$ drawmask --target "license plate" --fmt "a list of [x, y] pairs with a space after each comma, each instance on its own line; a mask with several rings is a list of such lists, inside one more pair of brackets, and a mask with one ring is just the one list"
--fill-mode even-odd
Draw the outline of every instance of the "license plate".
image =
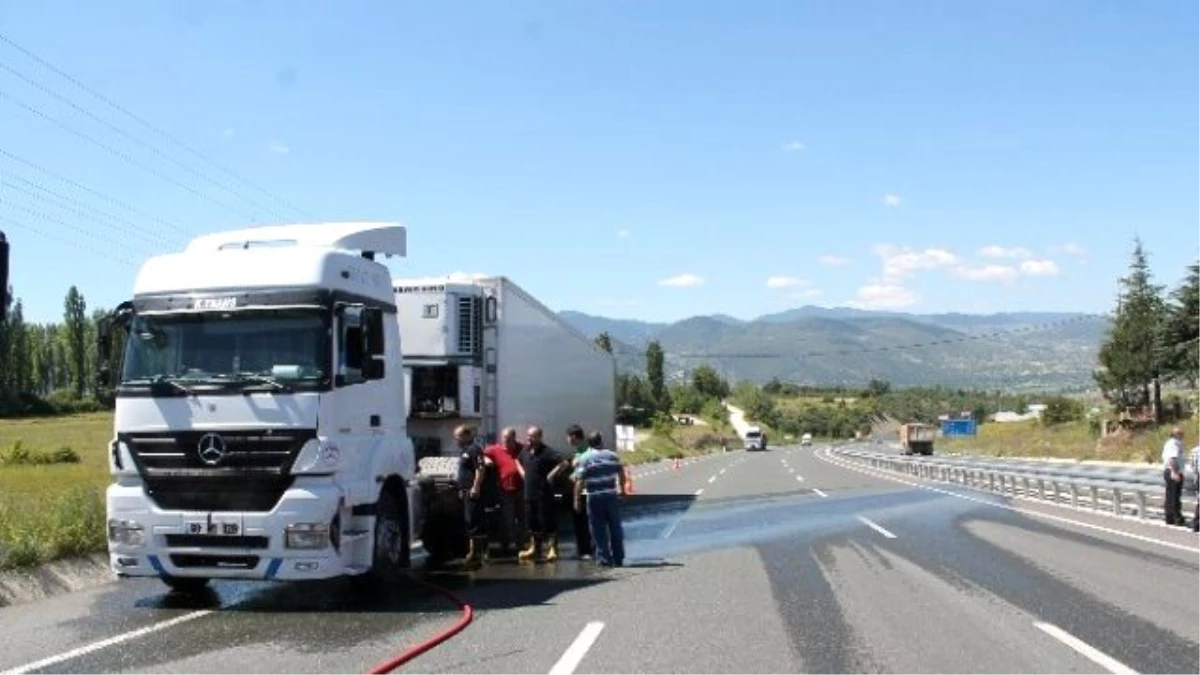
[[236, 536], [241, 534], [241, 527], [239, 522], [215, 519], [209, 520], [190, 520], [185, 522], [185, 534], [192, 535], [215, 536]]

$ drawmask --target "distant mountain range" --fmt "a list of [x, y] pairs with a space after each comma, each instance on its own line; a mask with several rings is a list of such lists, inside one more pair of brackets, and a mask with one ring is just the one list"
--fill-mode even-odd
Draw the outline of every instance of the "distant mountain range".
[[644, 347], [656, 338], [665, 350], [669, 377], [683, 377], [688, 370], [706, 361], [732, 380], [749, 380], [761, 383], [771, 380], [818, 385], [860, 385], [875, 377], [900, 386], [940, 384], [953, 387], [1014, 390], [1091, 389], [1098, 350], [1109, 323], [1109, 317], [1095, 314], [1032, 312], [990, 314], [918, 314], [806, 306], [746, 321], [724, 315], [698, 316], [668, 324], [609, 318], [565, 310], [559, 315], [590, 337], [606, 331], [613, 340], [622, 372], [644, 371]]

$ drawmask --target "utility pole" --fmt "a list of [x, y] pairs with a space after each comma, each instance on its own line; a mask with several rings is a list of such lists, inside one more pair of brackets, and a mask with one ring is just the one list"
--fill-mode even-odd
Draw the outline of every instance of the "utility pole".
[[9, 261], [9, 245], [3, 232], [4, 231], [0, 231], [0, 323], [3, 323], [6, 319], [7, 306], [9, 301], [8, 294]]

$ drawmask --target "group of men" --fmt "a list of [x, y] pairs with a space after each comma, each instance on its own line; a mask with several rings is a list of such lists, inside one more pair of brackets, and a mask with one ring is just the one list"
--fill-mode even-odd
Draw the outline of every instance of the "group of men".
[[566, 440], [573, 454], [561, 453], [545, 443], [541, 427], [529, 426], [524, 443], [518, 442], [515, 428], [504, 428], [498, 443], [483, 446], [471, 425], [459, 425], [453, 433], [460, 452], [457, 481], [463, 498], [468, 546], [465, 565], [476, 568], [486, 562], [493, 528], [506, 555], [511, 555], [515, 544], [526, 544], [516, 555], [520, 562], [553, 562], [559, 558], [556, 495], [563, 492], [572, 503], [577, 553], [582, 560], [594, 556], [602, 566], [616, 567], [625, 564], [624, 538], [619, 502], [626, 493], [629, 479], [617, 453], [603, 447], [603, 437], [598, 431], [588, 435], [577, 423], [566, 428]]

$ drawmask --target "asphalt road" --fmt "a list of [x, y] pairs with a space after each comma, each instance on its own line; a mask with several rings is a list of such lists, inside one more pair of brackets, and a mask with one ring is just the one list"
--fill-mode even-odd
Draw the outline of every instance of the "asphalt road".
[[[1194, 534], [1048, 505], [1011, 502], [995, 495], [887, 476], [846, 464], [819, 446], [721, 454], [673, 467], [671, 463], [637, 468], [636, 493], [626, 507], [628, 567], [606, 571], [570, 559], [533, 568], [500, 561], [475, 574], [445, 574], [429, 577], [456, 589], [476, 610], [476, 619], [464, 632], [405, 666], [411, 672], [1141, 672], [1200, 672], [1200, 551]], [[0, 611], [0, 671], [40, 663], [37, 672], [360, 672], [454, 623], [459, 613], [449, 602], [414, 586], [374, 595], [339, 582], [309, 586], [221, 583], [205, 598], [185, 600], [167, 594], [156, 581], [127, 581]]]

